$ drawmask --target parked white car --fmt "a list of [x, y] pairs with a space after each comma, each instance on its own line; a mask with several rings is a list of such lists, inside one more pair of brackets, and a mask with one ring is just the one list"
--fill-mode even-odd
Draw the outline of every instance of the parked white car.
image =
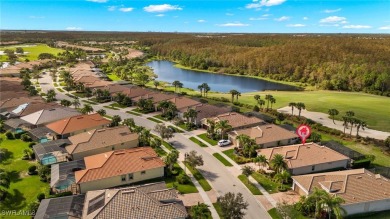
[[231, 144], [231, 141], [229, 140], [220, 140], [219, 142], [218, 140], [218, 145], [221, 147], [226, 146]]

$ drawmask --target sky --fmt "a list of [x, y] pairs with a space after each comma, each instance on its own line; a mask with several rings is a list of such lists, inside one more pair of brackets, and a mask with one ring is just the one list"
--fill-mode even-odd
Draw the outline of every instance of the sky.
[[303, 0], [215, 0], [211, 1], [203, 0], [166, 0], [162, 1], [130, 0], [1, 0], [0, 5], [1, 11], [0, 29], [17, 30], [57, 30], [80, 31], [142, 31], [165, 32], [205, 32], [209, 33], [220, 32], [266, 33], [390, 33], [390, 0]]

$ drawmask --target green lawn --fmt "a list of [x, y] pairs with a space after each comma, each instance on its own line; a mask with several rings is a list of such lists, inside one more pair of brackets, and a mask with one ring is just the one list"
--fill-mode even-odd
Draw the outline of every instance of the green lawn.
[[180, 129], [174, 126], [169, 125], [168, 127], [169, 127], [175, 131], [177, 133], [183, 133], [185, 132]]
[[58, 87], [58, 83], [53, 83], [54, 87]]
[[222, 210], [220, 205], [217, 201], [216, 203], [213, 203], [213, 205], [217, 212], [220, 218], [220, 219], [224, 219]]
[[[272, 218], [273, 219], [284, 219], [281, 216], [280, 217], [276, 209], [277, 208], [271, 208], [273, 209], [268, 210], [268, 212]], [[307, 219], [309, 218], [304, 216], [299, 213], [296, 218], [293, 219]]]
[[169, 143], [165, 141], [162, 141], [162, 145], [164, 145], [168, 150], [173, 151], [171, 150], [176, 150], [176, 148], [175, 148]]
[[84, 92], [80, 93], [82, 92], [73, 92], [72, 95], [82, 98], [85, 98], [86, 96]]
[[201, 147], [208, 147], [208, 146], [194, 137], [190, 137], [189, 139], [193, 142], [197, 144]]
[[126, 113], [131, 114], [137, 116], [141, 116], [142, 114], [132, 111], [126, 111]]
[[114, 104], [110, 104], [110, 106], [117, 108], [124, 108], [128, 107], [117, 103], [112, 103]]
[[[48, 183], [41, 182], [39, 176], [35, 175], [30, 177], [27, 173], [28, 167], [32, 165], [37, 165], [37, 163], [32, 161], [22, 160], [23, 154], [23, 150], [28, 149], [28, 145], [29, 144], [17, 139], [15, 140], [7, 140], [5, 136], [1, 134], [3, 141], [0, 148], [5, 148], [9, 150], [11, 154], [10, 158], [4, 161], [0, 164], [0, 168], [4, 169], [8, 172], [10, 172], [11, 177], [11, 181], [10, 188], [7, 190], [10, 194], [8, 198], [3, 202], [0, 203], [0, 208], [3, 210], [26, 210], [27, 205], [32, 202], [36, 201], [36, 196], [40, 193], [44, 193], [48, 196], [49, 188]], [[6, 217], [2, 216], [2, 218], [30, 218], [28, 217]]]
[[[50, 47], [45, 44], [36, 44], [35, 46], [27, 47], [22, 47], [24, 51], [29, 53], [25, 55], [18, 55], [23, 62], [26, 58], [30, 60], [31, 61], [38, 60], [38, 58], [39, 54], [44, 53], [49, 53], [55, 55], [56, 55], [59, 53], [65, 51], [62, 49], [54, 48]], [[24, 45], [17, 45], [15, 46], [10, 46], [0, 47], [0, 50], [3, 51], [6, 49], [10, 49], [14, 50], [17, 48], [15, 47], [20, 47]], [[9, 58], [5, 55], [0, 55], [0, 61], [7, 61], [8, 59]]]
[[107, 77], [113, 81], [117, 81], [121, 80], [119, 77], [114, 74], [107, 74]]
[[155, 118], [165, 121], [169, 121], [165, 118], [161, 116], [163, 115], [160, 114], [153, 117], [155, 117]]
[[217, 158], [220, 162], [226, 166], [230, 166], [229, 167], [233, 166], [232, 164], [221, 155], [218, 153], [214, 153], [213, 156]]
[[231, 149], [223, 151], [223, 153], [233, 160], [235, 159], [233, 158], [237, 155], [234, 154], [234, 149]]
[[207, 137], [207, 133], [203, 133], [205, 134], [201, 134], [197, 136], [199, 137], [209, 143], [209, 144], [213, 146], [217, 145], [218, 141], [211, 139]]
[[291, 188], [291, 186], [286, 185], [282, 185], [279, 183], [272, 181], [273, 180], [269, 178], [263, 174], [255, 172], [252, 175], [253, 178], [267, 191], [271, 194], [274, 193], [278, 193], [279, 191], [279, 189], [281, 186], [286, 189]]
[[59, 92], [63, 93], [64, 91], [64, 90], [60, 88], [56, 88]]
[[167, 156], [167, 152], [165, 151], [160, 147], [155, 147], [153, 148], [157, 154], [161, 157], [165, 156], [166, 154]]
[[82, 102], [89, 103], [87, 104], [97, 105], [98, 103], [91, 101], [86, 100], [82, 100]]
[[[173, 188], [175, 184], [176, 188], [180, 193], [184, 194], [193, 193], [197, 193], [198, 191], [192, 182], [189, 182], [191, 183], [185, 185], [179, 184], [176, 180], [176, 176], [171, 176], [173, 177], [169, 177], [165, 178], [165, 181], [168, 188]], [[176, 163], [174, 166], [175, 171], [177, 171], [177, 175], [182, 174], [184, 174], [184, 170]]]
[[159, 123], [163, 123], [163, 122], [159, 120], [152, 117], [148, 117], [147, 119], [154, 122]]
[[199, 183], [205, 191], [210, 191], [212, 188], [208, 182], [204, 177], [196, 168], [192, 168], [188, 163], [185, 163], [186, 167], [188, 168], [195, 178]]
[[246, 176], [244, 175], [239, 175], [238, 177], [243, 184], [250, 190], [253, 195], [262, 195], [262, 194], [258, 188], [250, 182]]
[[107, 106], [104, 106], [102, 107], [114, 110], [119, 110], [119, 108], [112, 107], [111, 105]]
[[[271, 91], [267, 92], [263, 92], [243, 93], [239, 98], [239, 102], [254, 105], [255, 103], [254, 95], [259, 94], [263, 100], [266, 94], [270, 94], [274, 96], [276, 100], [273, 108], [287, 107], [289, 102], [304, 102], [307, 110], [312, 111], [327, 113], [330, 108], [338, 109], [341, 114], [335, 118], [340, 119], [344, 115], [346, 111], [351, 110], [355, 112], [355, 116], [367, 122], [369, 128], [385, 131], [390, 131], [390, 118], [388, 115], [390, 111], [390, 98], [382, 96], [367, 94], [366, 93], [350, 92], [322, 91], [305, 91], [301, 92], [297, 91]], [[210, 93], [209, 96], [231, 98], [231, 94], [214, 93]], [[298, 112], [294, 109], [294, 113]]]

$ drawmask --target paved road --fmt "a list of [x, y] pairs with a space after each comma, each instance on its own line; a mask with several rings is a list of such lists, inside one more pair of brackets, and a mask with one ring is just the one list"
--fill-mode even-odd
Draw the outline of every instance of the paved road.
[[[209, 153], [190, 140], [188, 134], [184, 133], [182, 134], [176, 133], [174, 137], [168, 141], [178, 150], [179, 150], [181, 154], [194, 150], [203, 156], [204, 162], [205, 165], [198, 168], [206, 179], [210, 182], [213, 188], [217, 191], [218, 195], [222, 195], [228, 192], [242, 193], [245, 201], [247, 201], [249, 205], [246, 214], [245, 218], [252, 219], [266, 219], [271, 218], [264, 208], [262, 207], [260, 203], [247, 189], [228, 169]], [[118, 110], [114, 110], [102, 107], [107, 104], [92, 105], [95, 111], [102, 109], [106, 110], [107, 115], [119, 115], [122, 119], [129, 118], [133, 118], [136, 124], [152, 130], [155, 127], [156, 123], [147, 119], [146, 117], [140, 117], [126, 113], [124, 109]], [[49, 74], [45, 74], [40, 80], [43, 93], [50, 89], [54, 88]], [[59, 92], [57, 92], [57, 100], [64, 99], [72, 100], [73, 99]]]

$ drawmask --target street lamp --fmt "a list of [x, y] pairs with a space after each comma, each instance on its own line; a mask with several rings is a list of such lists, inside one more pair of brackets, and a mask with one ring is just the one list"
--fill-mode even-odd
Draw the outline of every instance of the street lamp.
[[185, 153], [184, 156], [185, 156], [184, 159], [184, 171], [186, 175], [186, 159], [189, 154], [187, 153]]

